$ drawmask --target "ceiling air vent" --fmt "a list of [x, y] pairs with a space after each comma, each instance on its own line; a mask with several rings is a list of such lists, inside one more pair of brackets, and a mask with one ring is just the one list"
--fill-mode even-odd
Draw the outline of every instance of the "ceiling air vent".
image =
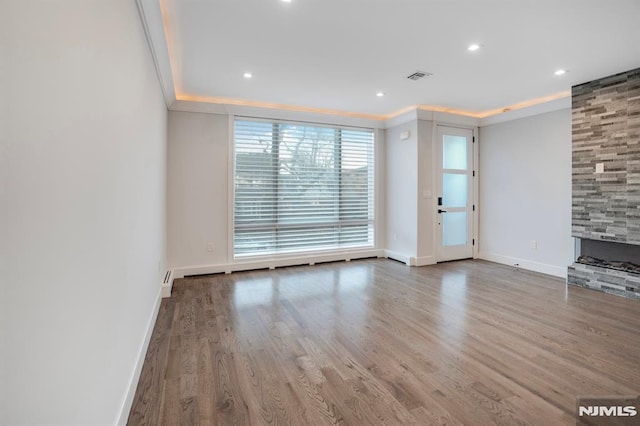
[[408, 79], [413, 80], [418, 80], [424, 78], [424, 77], [433, 75], [432, 73], [420, 71], [417, 71], [407, 77]]

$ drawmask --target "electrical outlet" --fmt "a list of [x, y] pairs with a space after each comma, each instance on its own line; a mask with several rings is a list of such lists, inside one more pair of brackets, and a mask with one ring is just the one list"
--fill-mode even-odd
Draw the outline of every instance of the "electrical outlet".
[[398, 239], [397, 233], [394, 233], [393, 235], [393, 239], [396, 240]]
[[210, 242], [208, 243], [207, 244], [207, 251], [210, 252], [214, 252], [214, 243]]
[[530, 244], [530, 248], [533, 250], [536, 250], [538, 245], [537, 244], [537, 240], [531, 240]]

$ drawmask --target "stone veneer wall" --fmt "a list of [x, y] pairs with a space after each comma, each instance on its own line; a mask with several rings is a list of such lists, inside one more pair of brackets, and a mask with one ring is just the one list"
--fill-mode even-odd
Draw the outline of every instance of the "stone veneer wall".
[[[640, 68], [572, 87], [572, 150], [573, 154], [572, 177], [572, 236], [579, 238], [617, 242], [640, 245]], [[568, 268], [568, 283], [640, 300], [640, 274], [632, 273], [575, 263]], [[604, 163], [604, 173], [595, 173], [597, 163]]]
[[[640, 244], [640, 68], [572, 87], [573, 198], [572, 205], [572, 236], [582, 238]], [[596, 163], [604, 163], [604, 173], [595, 173]]]
[[572, 285], [598, 290], [603, 292], [640, 300], [640, 275], [628, 272], [577, 263], [575, 263], [568, 268], [568, 283]]

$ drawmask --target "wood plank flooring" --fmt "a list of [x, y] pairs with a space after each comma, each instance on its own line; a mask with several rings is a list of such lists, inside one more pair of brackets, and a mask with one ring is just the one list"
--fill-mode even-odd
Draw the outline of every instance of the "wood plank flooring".
[[128, 425], [427, 425], [431, 424], [470, 425], [573, 425], [577, 395], [640, 395], [640, 302], [581, 288], [566, 287], [563, 280], [483, 261], [459, 261], [418, 268], [383, 259], [366, 260], [180, 279], [175, 282], [172, 298], [163, 300], [129, 418]]

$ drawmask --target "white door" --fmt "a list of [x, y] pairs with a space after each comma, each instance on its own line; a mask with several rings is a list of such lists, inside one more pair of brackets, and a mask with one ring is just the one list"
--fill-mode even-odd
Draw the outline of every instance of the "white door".
[[473, 257], [473, 211], [474, 188], [473, 181], [474, 176], [473, 161], [473, 130], [451, 127], [437, 126], [438, 195], [436, 208], [437, 232], [437, 262], [469, 258]]

